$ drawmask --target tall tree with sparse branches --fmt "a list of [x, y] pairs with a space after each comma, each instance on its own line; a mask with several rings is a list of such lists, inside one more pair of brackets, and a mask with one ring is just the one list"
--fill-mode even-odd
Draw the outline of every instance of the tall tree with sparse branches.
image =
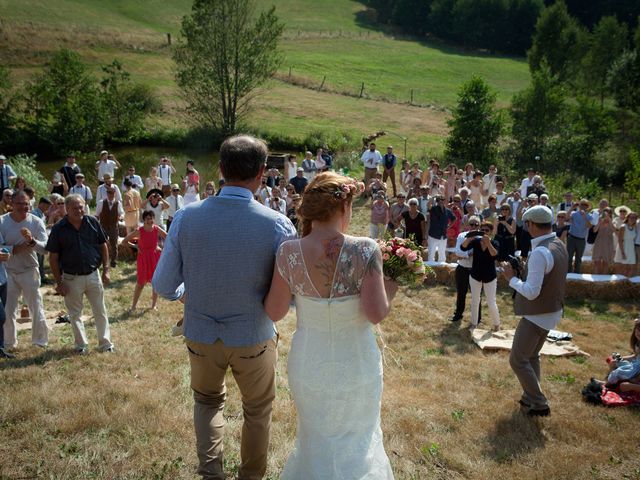
[[258, 14], [253, 0], [194, 0], [191, 13], [183, 18], [180, 42], [173, 53], [177, 66], [176, 79], [186, 101], [188, 111], [198, 123], [205, 127], [221, 131], [225, 135], [235, 132], [239, 121], [245, 113], [257, 89], [276, 72], [283, 59], [277, 45], [285, 26], [276, 15], [274, 7]]

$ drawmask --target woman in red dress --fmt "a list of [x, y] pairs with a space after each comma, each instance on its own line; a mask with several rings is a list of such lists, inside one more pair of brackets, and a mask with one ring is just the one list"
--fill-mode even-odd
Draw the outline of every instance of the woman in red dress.
[[[165, 239], [168, 234], [154, 223], [155, 215], [154, 211], [144, 211], [142, 217], [143, 221], [143, 225], [129, 234], [124, 240], [124, 242], [130, 242], [138, 238], [137, 271], [137, 282], [130, 312], [134, 312], [145, 284], [151, 282], [154, 273], [161, 253], [158, 243], [159, 238]], [[158, 296], [154, 289], [152, 292], [152, 302], [151, 309], [156, 310], [156, 305]]]

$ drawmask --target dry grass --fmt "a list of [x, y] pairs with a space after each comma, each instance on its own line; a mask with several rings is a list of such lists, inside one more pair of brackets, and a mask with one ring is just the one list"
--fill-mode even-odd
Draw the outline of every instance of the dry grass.
[[[505, 353], [483, 353], [473, 345], [465, 328], [447, 321], [453, 305], [454, 289], [438, 286], [423, 291], [400, 291], [391, 314], [381, 325], [391, 351], [387, 350], [382, 418], [386, 447], [397, 479], [452, 478], [497, 479], [640, 478], [638, 410], [594, 408], [581, 401], [580, 388], [593, 375], [602, 376], [606, 368], [602, 359], [612, 351], [626, 351], [633, 309], [639, 309], [637, 298], [633, 303], [571, 302], [560, 328], [574, 333], [576, 344], [593, 355], [587, 359], [543, 359], [544, 388], [550, 398], [553, 412], [551, 418], [532, 422], [519, 412], [516, 402], [519, 390]], [[192, 425], [187, 354], [181, 341], [169, 336], [169, 328], [180, 316], [179, 305], [161, 302], [158, 314], [148, 311], [131, 319], [127, 315], [135, 273], [133, 265], [119, 266], [113, 287], [107, 291], [108, 305], [117, 353], [76, 356], [71, 353], [72, 336], [68, 326], [55, 327], [48, 351], [23, 346], [18, 360], [0, 364], [0, 478], [113, 479], [193, 479], [196, 462]], [[278, 325], [281, 333], [278, 391], [275, 403], [268, 477], [276, 479], [292, 446], [295, 430], [295, 412], [286, 380], [287, 355], [296, 320], [292, 312]], [[231, 379], [227, 406], [226, 465], [230, 475], [237, 471], [241, 414], [238, 392]], [[498, 297], [504, 327], [514, 327], [509, 293], [503, 290]], [[364, 208], [357, 208], [352, 231], [363, 234], [368, 221]], [[47, 295], [47, 308], [56, 311], [61, 299]], [[149, 290], [144, 291], [140, 306], [150, 304]], [[21, 345], [29, 344], [28, 331], [20, 335]], [[96, 339], [92, 323], [87, 329], [91, 339]]]

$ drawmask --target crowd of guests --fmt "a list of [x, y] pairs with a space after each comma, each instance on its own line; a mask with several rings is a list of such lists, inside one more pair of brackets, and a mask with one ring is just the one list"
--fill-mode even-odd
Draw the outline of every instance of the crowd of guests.
[[[38, 288], [43, 284], [55, 284], [56, 293], [64, 295], [68, 315], [60, 316], [71, 323], [75, 338], [75, 350], [83, 354], [89, 351], [81, 317], [83, 295], [87, 297], [96, 320], [99, 350], [113, 351], [102, 287], [109, 282], [109, 269], [117, 266], [119, 249], [131, 247], [137, 250], [137, 285], [134, 292], [131, 311], [135, 311], [143, 287], [150, 282], [161, 252], [162, 243], [177, 211], [189, 204], [216, 193], [213, 181], [206, 183], [204, 191], [200, 193], [200, 177], [192, 161], [186, 162], [186, 172], [180, 185], [171, 181], [176, 169], [169, 158], [163, 156], [144, 179], [137, 174], [134, 166], [127, 167], [118, 186], [115, 173], [123, 167], [114, 155], [104, 150], [94, 165], [98, 183], [94, 189], [85, 183], [85, 174], [76, 163], [75, 155], [69, 153], [64, 164], [52, 176], [47, 192], [38, 196], [36, 191], [5, 162], [6, 158], [0, 154], [0, 186], [3, 190], [0, 205], [0, 299], [4, 308], [0, 308], [3, 326], [0, 330], [0, 359], [14, 356], [8, 350], [17, 347], [16, 323], [20, 321], [32, 321], [32, 343], [44, 348], [48, 342], [48, 333], [42, 296]], [[53, 279], [45, 278], [45, 261], [48, 254]], [[151, 308], [156, 308], [157, 296], [153, 291]]]
[[[423, 169], [419, 163], [403, 161], [398, 171], [398, 161], [391, 145], [383, 156], [372, 142], [362, 153], [367, 197], [371, 198], [370, 234], [371, 238], [383, 238], [388, 234], [410, 238], [423, 248], [426, 260], [442, 262], [455, 258], [458, 264], [456, 275], [458, 298], [452, 320], [461, 320], [468, 289], [472, 294], [472, 327], [480, 320], [480, 292], [485, 292], [494, 329], [501, 324], [496, 304], [496, 263], [520, 257], [526, 259], [531, 249], [531, 236], [523, 216], [531, 208], [542, 204], [553, 216], [553, 229], [560, 240], [566, 244], [569, 255], [569, 272], [581, 273], [582, 257], [591, 252], [595, 274], [617, 273], [628, 276], [636, 275], [640, 258], [640, 229], [637, 224], [637, 214], [624, 204], [612, 209], [604, 198], [594, 209], [588, 199], [575, 199], [569, 191], [558, 204], [552, 204], [540, 174], [531, 168], [517, 185], [499, 173], [493, 164], [485, 175], [468, 162], [462, 169], [451, 163], [443, 169], [434, 159]], [[98, 184], [94, 191], [85, 182], [85, 176], [70, 153], [62, 167], [53, 174], [47, 194], [40, 196], [0, 158], [0, 215], [11, 213], [14, 221], [25, 196], [28, 214], [41, 220], [42, 228], [26, 226], [36, 243], [33, 252], [40, 283], [49, 283], [44, 268], [48, 232], [68, 215], [68, 197], [82, 199], [83, 215], [94, 217], [104, 233], [109, 268], [117, 267], [118, 251], [123, 243], [138, 250], [138, 280], [130, 310], [135, 311], [144, 285], [150, 281], [165, 238], [176, 213], [190, 203], [220, 193], [224, 180], [206, 182], [204, 190], [200, 191], [201, 179], [193, 161], [187, 161], [182, 183], [173, 183], [176, 169], [169, 157], [162, 157], [143, 179], [133, 166], [128, 166], [117, 185], [115, 173], [123, 167], [114, 155], [104, 150], [95, 164]], [[290, 157], [282, 172], [275, 168], [268, 169], [254, 195], [255, 200], [286, 216], [297, 226], [297, 210], [306, 187], [316, 174], [332, 169], [333, 157], [325, 147], [306, 154], [300, 166]], [[35, 322], [45, 323], [42, 302], [35, 291], [40, 284], [20, 285], [7, 289], [6, 299], [0, 286], [0, 296], [7, 311], [9, 346], [15, 346], [16, 311], [21, 294]], [[19, 243], [25, 241], [25, 236], [12, 237], [11, 228], [0, 229], [3, 244], [20, 252]], [[46, 325], [34, 329], [34, 344], [46, 344]], [[16, 258], [6, 261], [7, 270], [15, 270]], [[151, 308], [156, 308], [157, 296], [153, 291]]]
[[526, 212], [537, 206], [544, 206], [550, 215], [553, 232], [566, 246], [568, 254], [568, 272], [581, 273], [583, 255], [591, 253], [594, 274], [616, 273], [630, 277], [640, 274], [640, 230], [637, 213], [623, 204], [611, 209], [608, 200], [602, 198], [595, 209], [587, 198], [576, 199], [571, 191], [566, 192], [557, 204], [552, 203], [541, 175], [533, 169], [528, 169], [526, 177], [515, 182], [499, 174], [495, 165], [490, 165], [486, 175], [469, 162], [461, 169], [451, 162], [444, 169], [433, 159], [424, 170], [417, 162], [402, 161], [398, 176], [395, 172], [398, 162], [391, 145], [383, 156], [372, 142], [362, 155], [367, 191], [371, 198], [370, 233], [371, 238], [383, 238], [388, 235], [412, 238], [418, 246], [424, 247], [426, 260], [442, 262], [455, 259], [458, 265], [456, 271], [457, 299], [452, 321], [459, 321], [463, 317], [466, 295], [471, 289], [472, 305], [470, 328], [474, 329], [480, 320], [480, 297], [483, 290], [487, 301], [494, 331], [500, 328], [500, 317], [496, 301], [497, 273], [496, 265], [505, 261], [519, 266], [525, 262], [532, 248], [532, 240], [528, 222], [524, 220]]
[[368, 192], [372, 199], [371, 206], [370, 237], [381, 238], [389, 233], [413, 238], [418, 245], [426, 248], [428, 261], [446, 261], [446, 249], [454, 249], [460, 233], [470, 230], [472, 219], [481, 221], [483, 229], [489, 229], [488, 235], [496, 245], [497, 260], [504, 261], [517, 252], [525, 259], [531, 250], [531, 237], [523, 217], [526, 211], [537, 205], [547, 206], [553, 216], [553, 227], [556, 234], [566, 245], [569, 255], [569, 272], [581, 273], [582, 257], [591, 252], [595, 274], [617, 273], [628, 276], [636, 276], [640, 259], [640, 230], [637, 225], [638, 214], [623, 204], [612, 209], [604, 198], [594, 208], [589, 199], [575, 199], [572, 192], [566, 192], [558, 204], [551, 203], [541, 175], [533, 169], [529, 169], [526, 176], [515, 184], [499, 174], [495, 165], [489, 166], [489, 172], [485, 174], [468, 162], [461, 170], [454, 164], [448, 164], [443, 170], [437, 161], [431, 160], [423, 171], [418, 163], [403, 162], [398, 177], [400, 183], [396, 186], [396, 158], [390, 145], [383, 157], [372, 143], [362, 156]]

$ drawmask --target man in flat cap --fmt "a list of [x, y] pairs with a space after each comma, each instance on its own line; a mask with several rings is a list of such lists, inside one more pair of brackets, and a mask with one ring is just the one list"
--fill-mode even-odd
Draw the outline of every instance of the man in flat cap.
[[510, 364], [522, 387], [523, 393], [520, 402], [530, 416], [546, 416], [550, 414], [548, 402], [540, 387], [540, 366], [539, 353], [543, 346], [549, 330], [555, 329], [563, 313], [563, 304], [568, 266], [568, 255], [565, 245], [556, 236], [552, 229], [553, 215], [547, 207], [539, 205], [527, 210], [522, 217], [527, 226], [532, 238], [532, 250], [521, 279], [517, 278], [509, 262], [503, 262], [503, 275], [509, 282], [509, 286], [516, 291], [514, 305], [515, 314], [521, 317], [514, 336], [512, 349], [510, 355]]

